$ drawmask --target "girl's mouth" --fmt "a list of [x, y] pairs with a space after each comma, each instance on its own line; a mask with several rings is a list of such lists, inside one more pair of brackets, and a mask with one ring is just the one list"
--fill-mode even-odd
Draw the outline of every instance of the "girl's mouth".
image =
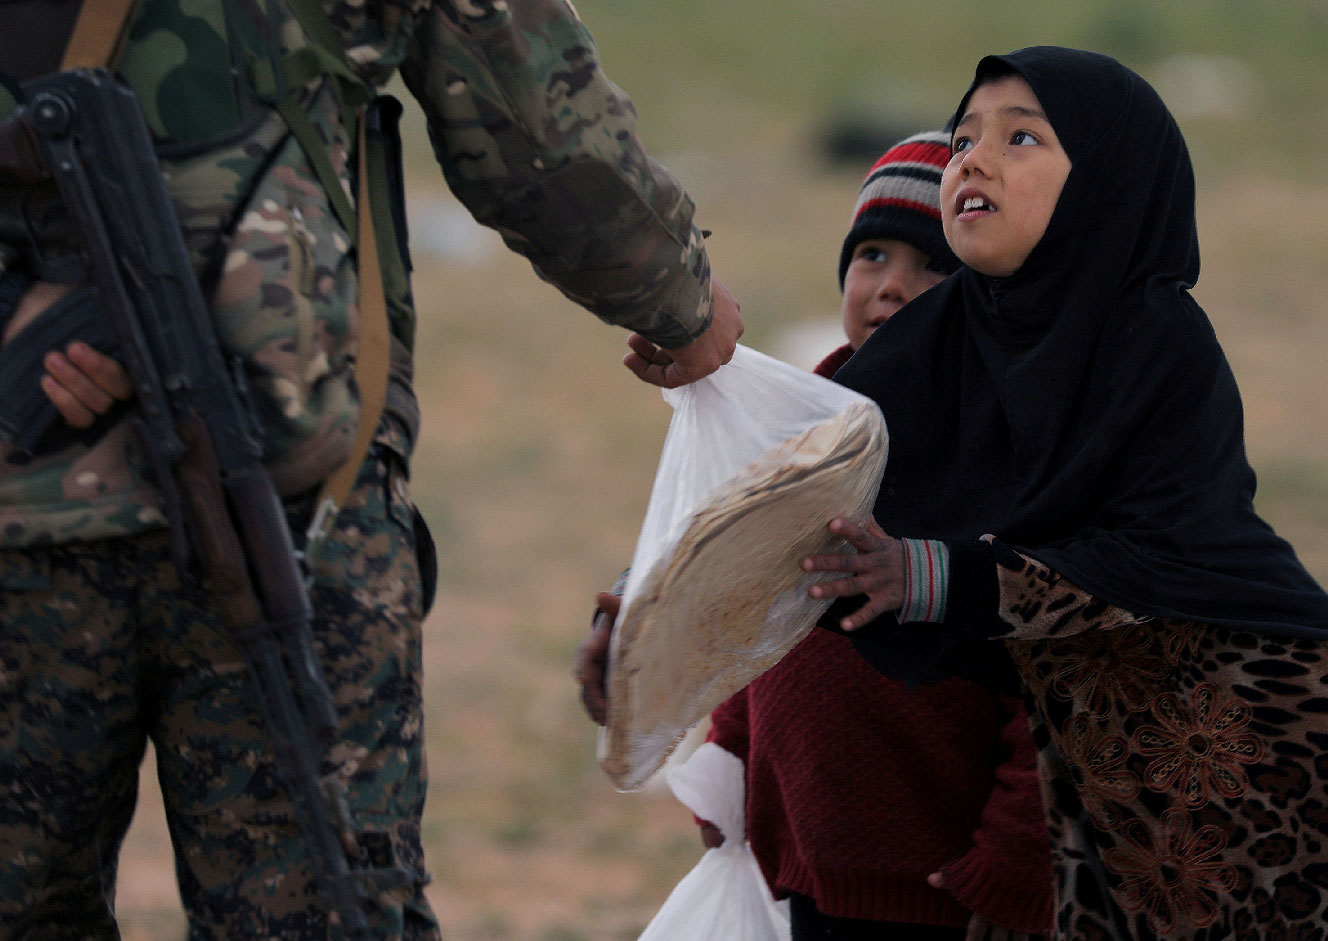
[[980, 196], [970, 195], [955, 201], [959, 204], [955, 215], [959, 222], [973, 222], [997, 211], [995, 206], [987, 201], [987, 196]]
[[993, 213], [998, 211], [985, 195], [975, 189], [968, 189], [958, 194], [955, 201], [956, 216], [961, 221], [973, 221], [985, 214]]

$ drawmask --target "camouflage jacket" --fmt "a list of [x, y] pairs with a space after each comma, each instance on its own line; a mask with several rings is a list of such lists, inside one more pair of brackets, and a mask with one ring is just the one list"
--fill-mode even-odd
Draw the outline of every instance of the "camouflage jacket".
[[[366, 80], [379, 87], [398, 71], [423, 108], [434, 150], [451, 189], [481, 223], [498, 229], [508, 246], [530, 259], [538, 274], [601, 318], [671, 347], [683, 344], [708, 327], [711, 310], [709, 266], [689, 198], [675, 179], [645, 153], [636, 134], [634, 106], [599, 68], [592, 38], [567, 0], [322, 0], [349, 60]], [[236, 0], [146, 0], [132, 28], [118, 71], [136, 90], [157, 136], [169, 192], [212, 306], [224, 353], [242, 358], [263, 425], [270, 467], [283, 495], [310, 490], [346, 458], [359, 411], [353, 375], [358, 289], [351, 244], [303, 152], [276, 111], [235, 85], [238, 40], [271, 44], [274, 61], [288, 60], [309, 43], [286, 5]], [[109, 538], [163, 525], [159, 499], [141, 471], [139, 450], [128, 421], [121, 419], [84, 436], [71, 436], [31, 458], [0, 445], [0, 547]], [[413, 321], [394, 320], [394, 371], [380, 438], [406, 457], [419, 421], [409, 376]], [[330, 82], [320, 77], [304, 82], [300, 100], [348, 193], [349, 138]], [[36, 193], [0, 194], [0, 237], [22, 252], [11, 233], [24, 232], [33, 252], [48, 250]], [[0, 118], [15, 104], [0, 90]]]

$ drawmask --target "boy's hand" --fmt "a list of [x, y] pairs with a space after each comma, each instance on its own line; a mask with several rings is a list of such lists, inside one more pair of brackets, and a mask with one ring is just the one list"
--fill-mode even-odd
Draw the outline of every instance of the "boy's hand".
[[840, 622], [845, 632], [858, 629], [886, 612], [900, 609], [904, 600], [904, 556], [902, 543], [884, 532], [874, 519], [869, 519], [865, 526], [837, 517], [828, 524], [830, 532], [847, 540], [856, 552], [810, 556], [803, 561], [802, 569], [808, 572], [829, 571], [853, 574], [848, 577], [818, 583], [809, 589], [810, 596], [820, 599], [867, 594], [868, 602]]
[[632, 351], [622, 361], [642, 381], [665, 388], [673, 388], [690, 383], [712, 373], [732, 358], [738, 340], [744, 332], [739, 303], [718, 279], [712, 279], [713, 313], [711, 325], [690, 344], [674, 349], [663, 349], [635, 332], [628, 337], [628, 344]]
[[606, 680], [608, 653], [614, 625], [621, 606], [621, 597], [610, 592], [601, 592], [596, 595], [596, 609], [592, 622], [592, 632], [589, 638], [581, 645], [576, 654], [573, 674], [580, 686], [581, 701], [590, 718], [598, 725], [605, 725], [607, 720], [607, 699]]
[[[1011, 930], [994, 925], [979, 913], [972, 911], [966, 930], [965, 941], [1041, 941], [1041, 937]], [[943, 873], [938, 871], [927, 876], [927, 883], [935, 889], [948, 889]]]

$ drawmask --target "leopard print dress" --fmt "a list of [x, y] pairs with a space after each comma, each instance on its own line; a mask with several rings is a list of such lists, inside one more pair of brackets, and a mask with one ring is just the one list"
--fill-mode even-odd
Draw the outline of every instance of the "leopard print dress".
[[1025, 683], [1038, 751], [1045, 808], [1056, 857], [1056, 937], [1066, 939], [1286, 939], [1324, 941], [1328, 928], [1328, 643], [1274, 639], [1215, 626], [1140, 617], [1096, 599], [1030, 558], [1020, 567], [999, 566], [1001, 618], [1010, 631], [1002, 636]]

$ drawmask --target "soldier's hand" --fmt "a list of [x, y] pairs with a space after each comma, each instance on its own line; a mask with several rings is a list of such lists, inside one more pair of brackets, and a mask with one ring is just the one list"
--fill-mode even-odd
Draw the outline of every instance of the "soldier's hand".
[[6, 344], [48, 308], [73, 290], [74, 285], [38, 281], [34, 281], [20, 297], [9, 320], [5, 324], [3, 332], [0, 336], [0, 345]]
[[[44, 392], [70, 426], [88, 428], [118, 401], [128, 400], [133, 394], [132, 380], [121, 364], [84, 343], [74, 341], [64, 350], [51, 350], [42, 360], [46, 371], [40, 381]], [[38, 281], [33, 283], [20, 299], [0, 339], [0, 343], [7, 343], [49, 307], [70, 292], [75, 286]]]
[[68, 346], [65, 351], [51, 351], [43, 358], [46, 373], [41, 380], [42, 389], [68, 424], [80, 428], [89, 427], [119, 401], [126, 401], [133, 396], [133, 384], [127, 372], [120, 363], [84, 343], [77, 341]]
[[600, 726], [607, 722], [607, 698], [606, 681], [608, 654], [614, 625], [621, 606], [621, 597], [609, 592], [599, 592], [596, 597], [596, 608], [592, 622], [592, 633], [577, 651], [573, 674], [580, 687], [581, 701], [589, 716]]
[[712, 373], [731, 359], [739, 339], [744, 332], [739, 303], [718, 279], [712, 279], [713, 315], [711, 324], [698, 338], [685, 346], [674, 349], [663, 349], [635, 332], [627, 339], [631, 352], [625, 356], [623, 362], [642, 381], [665, 388], [673, 388], [690, 383]]

